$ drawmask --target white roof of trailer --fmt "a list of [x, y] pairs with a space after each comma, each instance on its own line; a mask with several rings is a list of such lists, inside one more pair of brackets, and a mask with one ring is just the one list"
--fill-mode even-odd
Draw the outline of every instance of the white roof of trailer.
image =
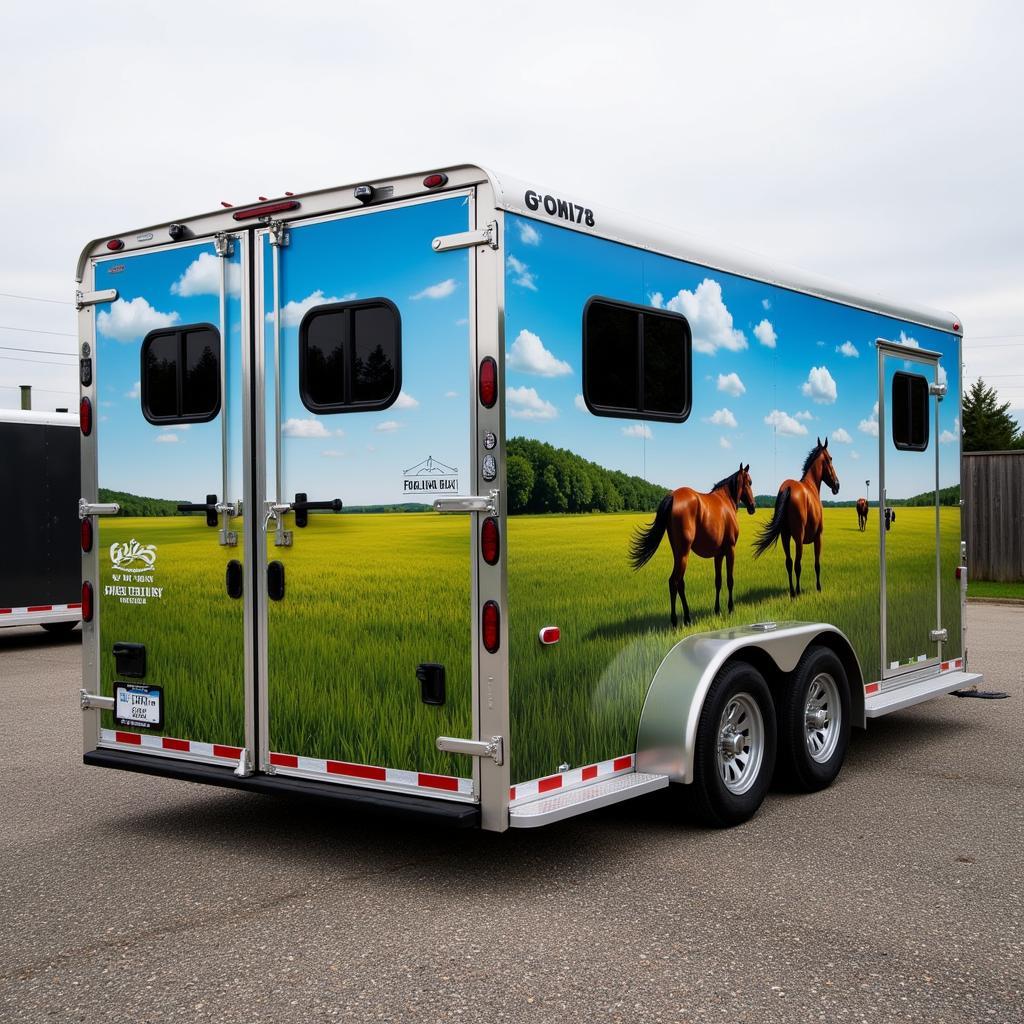
[[[575, 193], [546, 190], [525, 181], [488, 171], [496, 195], [499, 208], [546, 223], [612, 240], [716, 270], [912, 322], [959, 335], [963, 333], [961, 319], [951, 312], [897, 302], [883, 296], [849, 287], [824, 277], [808, 273], [745, 250], [703, 241], [671, 227], [628, 215], [610, 207], [596, 206]], [[534, 210], [525, 203], [528, 192], [582, 205], [594, 212], [594, 227], [570, 222], [546, 211], [543, 202]]]
[[79, 417], [77, 413], [34, 410], [28, 410], [0, 408], [0, 423], [15, 423], [45, 425], [70, 426], [79, 427]]
[[[471, 164], [460, 164], [391, 177], [374, 178], [332, 188], [289, 195], [298, 205], [295, 211], [281, 215], [287, 222], [344, 210], [383, 207], [389, 202], [444, 192], [426, 188], [422, 180], [433, 173], [447, 175], [446, 190], [480, 185], [490, 185], [497, 208], [567, 229], [600, 237], [716, 270], [962, 336], [962, 321], [951, 312], [903, 303], [801, 271], [744, 250], [701, 241], [671, 227], [646, 221], [588, 201], [586, 196], [574, 192], [553, 190]], [[81, 254], [75, 280], [82, 281], [89, 257], [117, 257], [167, 244], [170, 221], [90, 241]], [[262, 206], [281, 202], [286, 197], [278, 197], [175, 220], [189, 232], [183, 237], [200, 238], [262, 225], [251, 211]], [[593, 212], [593, 227], [545, 211], [543, 199], [549, 196]], [[355, 186], [371, 184], [379, 198], [366, 207], [353, 196]], [[123, 244], [117, 252], [106, 250], [106, 239], [117, 238]], [[541, 198], [537, 209], [530, 209], [525, 199], [530, 192]], [[244, 220], [238, 214], [248, 212]]]

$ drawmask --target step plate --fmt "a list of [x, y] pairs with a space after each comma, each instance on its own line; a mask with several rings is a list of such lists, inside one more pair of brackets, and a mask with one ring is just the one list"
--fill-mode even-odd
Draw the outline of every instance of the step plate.
[[936, 696], [976, 684], [983, 678], [980, 673], [958, 672], [947, 672], [872, 695], [865, 698], [865, 714], [867, 718], [875, 718], [922, 702]]
[[668, 775], [634, 773], [618, 776], [582, 788], [559, 793], [514, 806], [510, 810], [509, 826], [520, 828], [535, 827], [574, 816], [669, 786]]

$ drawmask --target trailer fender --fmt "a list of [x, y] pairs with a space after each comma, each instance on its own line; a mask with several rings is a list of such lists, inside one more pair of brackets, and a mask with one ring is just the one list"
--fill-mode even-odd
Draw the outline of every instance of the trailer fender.
[[786, 674], [793, 671], [807, 647], [816, 642], [834, 650], [846, 668], [850, 686], [852, 725], [865, 727], [862, 671], [855, 653], [847, 637], [833, 625], [819, 622], [782, 622], [757, 624], [688, 636], [675, 645], [661, 663], [648, 689], [638, 727], [636, 771], [667, 775], [672, 782], [691, 783], [696, 735], [705, 697], [718, 671], [728, 660], [748, 660], [764, 673], [773, 692]]

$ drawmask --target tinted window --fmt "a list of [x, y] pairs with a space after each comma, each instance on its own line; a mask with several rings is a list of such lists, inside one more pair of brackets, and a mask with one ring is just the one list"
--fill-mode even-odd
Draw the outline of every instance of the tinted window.
[[921, 451], [927, 450], [929, 438], [929, 399], [927, 379], [922, 375], [898, 372], [893, 375], [891, 411], [893, 443], [898, 450]]
[[398, 395], [401, 383], [400, 364], [400, 316], [394, 304], [384, 298], [332, 304], [312, 308], [305, 316], [300, 327], [299, 351], [300, 365], [300, 389], [303, 402], [312, 412], [325, 413], [379, 410], [389, 407]]
[[678, 314], [601, 299], [590, 299], [584, 313], [583, 364], [583, 391], [588, 408], [597, 415], [682, 422], [689, 415], [691, 394], [690, 375], [691, 336], [687, 320]]
[[143, 413], [150, 422], [161, 424], [180, 422], [204, 422], [215, 418], [220, 408], [220, 338], [217, 328], [203, 324], [150, 332], [143, 341], [141, 351], [141, 400]]

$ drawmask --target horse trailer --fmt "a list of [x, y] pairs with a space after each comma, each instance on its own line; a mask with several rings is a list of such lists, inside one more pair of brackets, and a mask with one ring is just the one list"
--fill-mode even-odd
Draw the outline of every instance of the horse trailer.
[[9, 496], [6, 514], [11, 537], [0, 555], [0, 626], [37, 625], [50, 632], [69, 632], [80, 620], [81, 553], [77, 542], [78, 524], [80, 441], [78, 417], [72, 413], [0, 409], [0, 491]]
[[[965, 576], [958, 495], [962, 327], [954, 315], [885, 301], [618, 215], [591, 202], [463, 165], [242, 205], [101, 238], [85, 246], [77, 269], [81, 379], [84, 763], [263, 792], [316, 794], [355, 806], [494, 830], [541, 825], [666, 787], [712, 826], [734, 825], [755, 814], [774, 776], [805, 792], [828, 786], [840, 772], [852, 727], [978, 680], [966, 670]], [[118, 491], [137, 497], [132, 515], [119, 508]]]

